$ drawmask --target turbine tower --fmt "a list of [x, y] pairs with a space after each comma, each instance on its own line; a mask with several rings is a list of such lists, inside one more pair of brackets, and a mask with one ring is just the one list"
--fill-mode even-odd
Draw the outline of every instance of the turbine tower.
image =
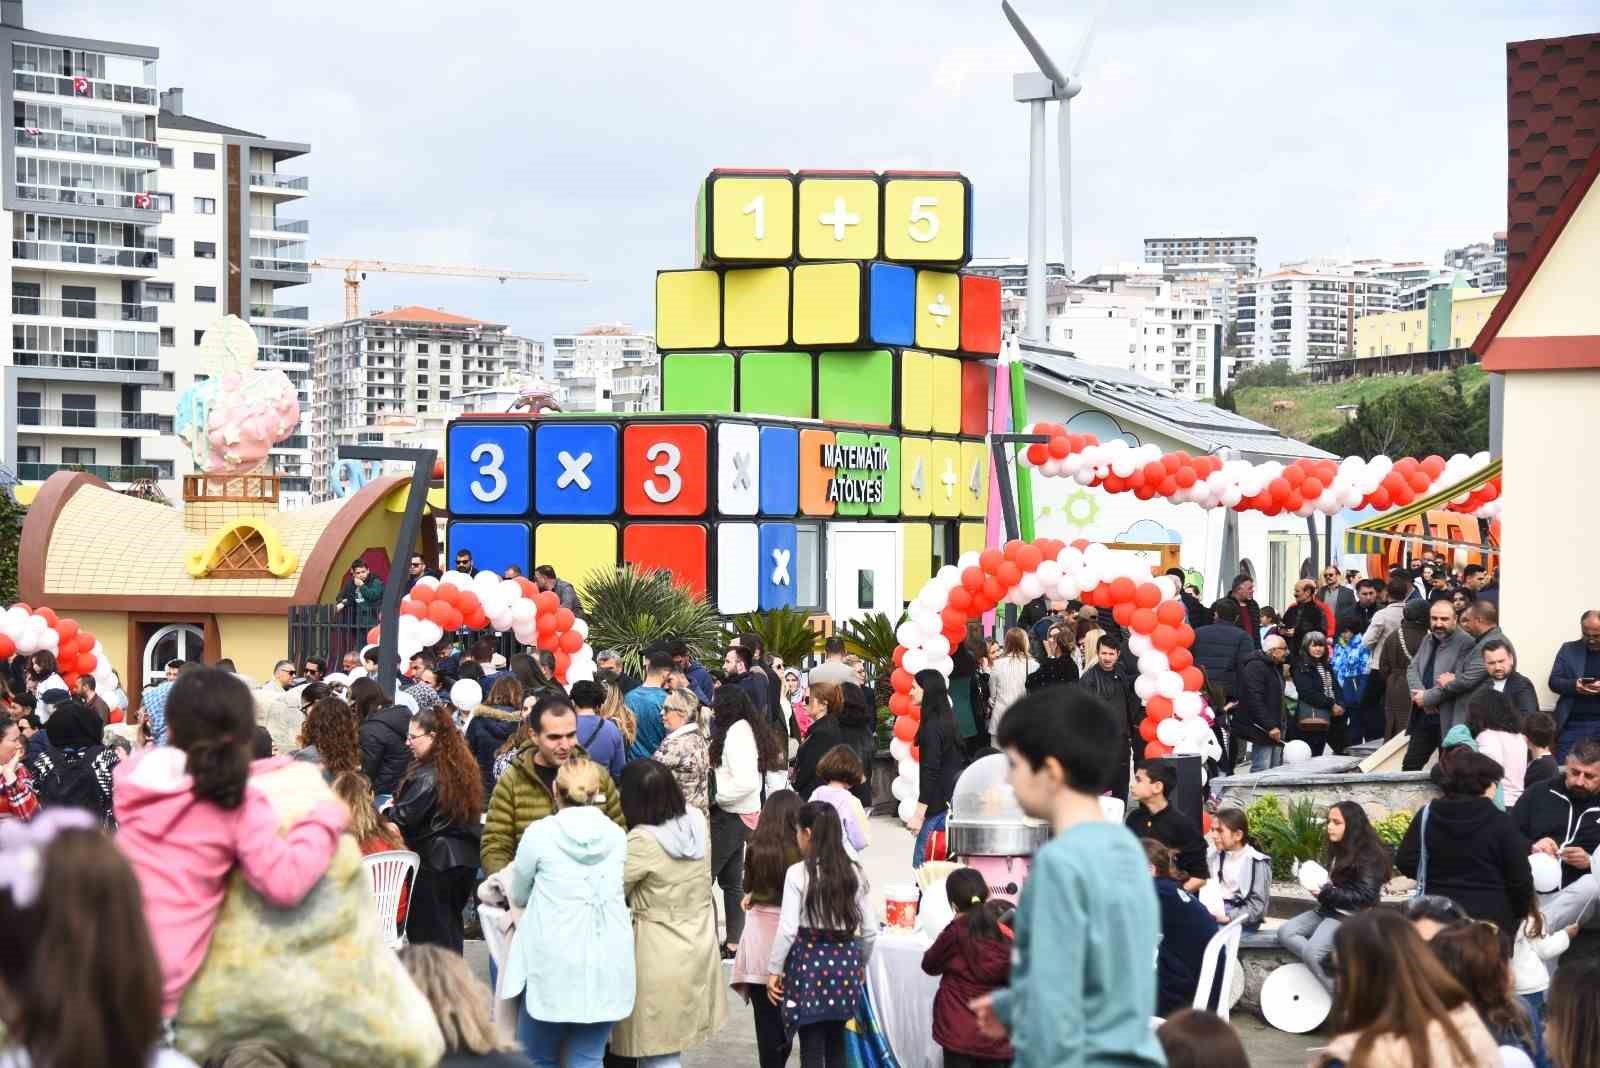
[[1058, 67], [1007, 0], [1001, 0], [1003, 13], [1037, 65], [1039, 71], [1013, 75], [1013, 99], [1030, 104], [1029, 205], [1028, 258], [1025, 317], [1022, 333], [1024, 339], [1042, 343], [1045, 339], [1046, 290], [1045, 275], [1046, 211], [1045, 122], [1046, 104], [1053, 100], [1059, 102], [1058, 144], [1060, 177], [1063, 262], [1069, 281], [1072, 276], [1071, 138], [1071, 101], [1084, 88], [1080, 76], [1093, 39], [1100, 13], [1096, 12], [1080, 41], [1069, 73]]

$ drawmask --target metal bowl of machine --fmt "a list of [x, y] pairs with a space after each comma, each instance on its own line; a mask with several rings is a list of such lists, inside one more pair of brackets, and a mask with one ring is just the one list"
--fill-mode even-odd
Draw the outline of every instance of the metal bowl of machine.
[[973, 762], [957, 780], [946, 825], [950, 853], [954, 856], [1030, 856], [1050, 839], [1050, 828], [1046, 822], [1025, 815], [1018, 804], [1014, 792], [1006, 780], [1009, 764], [1004, 754], [992, 754]]

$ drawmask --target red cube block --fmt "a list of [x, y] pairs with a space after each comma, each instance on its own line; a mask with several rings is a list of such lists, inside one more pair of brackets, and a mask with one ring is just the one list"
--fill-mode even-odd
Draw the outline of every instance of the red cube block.
[[966, 352], [995, 355], [999, 353], [1001, 342], [1001, 288], [999, 279], [962, 274], [960, 306], [961, 326], [960, 348]]
[[970, 360], [961, 362], [961, 431], [962, 435], [983, 436], [988, 432], [990, 423], [990, 390], [994, 375], [993, 367], [986, 363]]
[[627, 425], [623, 433], [623, 510], [626, 515], [696, 517], [706, 513], [708, 497], [708, 436], [705, 424], [638, 423]]
[[704, 596], [707, 589], [708, 563], [708, 534], [706, 525], [695, 523], [636, 523], [624, 525], [622, 555], [623, 561], [638, 569], [660, 569], [670, 571], [676, 582], [698, 596]]

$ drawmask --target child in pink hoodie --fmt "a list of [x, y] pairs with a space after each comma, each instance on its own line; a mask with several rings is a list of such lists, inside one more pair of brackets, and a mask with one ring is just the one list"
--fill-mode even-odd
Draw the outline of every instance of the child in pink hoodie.
[[254, 701], [242, 681], [227, 672], [201, 668], [185, 673], [172, 687], [166, 707], [170, 746], [141, 752], [118, 765], [114, 775], [114, 807], [120, 829], [116, 841], [132, 865], [141, 886], [144, 908], [163, 973], [162, 1016], [175, 1017], [184, 991], [203, 963], [222, 905], [230, 873], [237, 863], [249, 885], [276, 907], [297, 906], [326, 871], [349, 817], [343, 804], [333, 799], [317, 806], [285, 834], [279, 834], [277, 815], [266, 795], [251, 786], [249, 776], [284, 765], [288, 758], [249, 761], [254, 721]]

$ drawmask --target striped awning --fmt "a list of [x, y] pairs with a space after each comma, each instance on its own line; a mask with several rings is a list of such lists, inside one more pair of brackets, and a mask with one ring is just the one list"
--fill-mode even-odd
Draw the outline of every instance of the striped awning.
[[1428, 512], [1445, 507], [1455, 498], [1480, 488], [1501, 475], [1502, 461], [1496, 458], [1484, 468], [1459, 481], [1413, 501], [1408, 505], [1395, 509], [1345, 530], [1345, 551], [1353, 555], [1383, 552], [1383, 542], [1393, 540], [1422, 542], [1477, 549], [1490, 549], [1486, 545], [1431, 536], [1399, 530]]

